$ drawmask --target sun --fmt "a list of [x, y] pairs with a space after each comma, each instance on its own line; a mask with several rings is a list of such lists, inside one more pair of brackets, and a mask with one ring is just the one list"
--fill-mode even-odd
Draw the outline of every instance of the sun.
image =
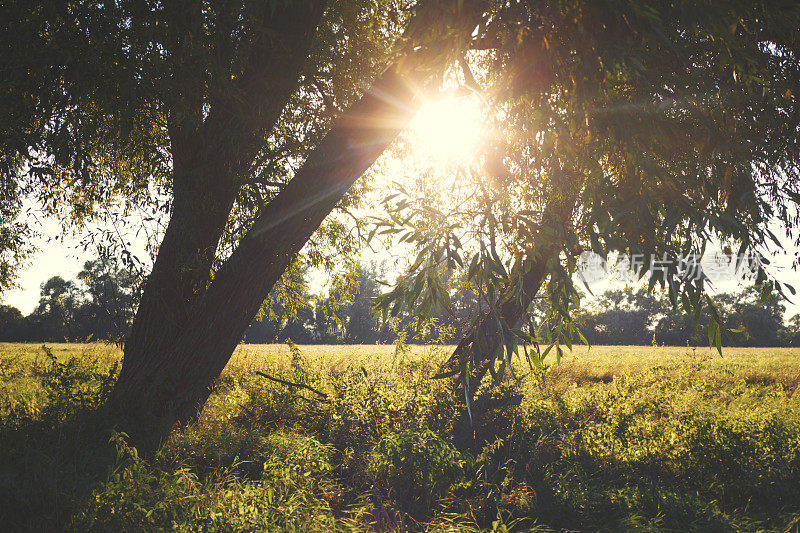
[[465, 163], [473, 158], [480, 142], [482, 130], [482, 115], [480, 102], [475, 96], [449, 96], [426, 102], [409, 125], [416, 153], [439, 163], [456, 164]]

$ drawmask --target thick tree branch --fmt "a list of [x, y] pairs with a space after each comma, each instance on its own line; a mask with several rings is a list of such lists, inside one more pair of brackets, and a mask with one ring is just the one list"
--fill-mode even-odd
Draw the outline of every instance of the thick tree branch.
[[[210, 392], [210, 385], [221, 372], [250, 322], [270, 290], [306, 242], [351, 186], [391, 143], [417, 112], [421, 88], [440, 77], [445, 67], [465, 48], [473, 29], [480, 19], [484, 2], [460, 0], [446, 3], [432, 2], [423, 6], [409, 25], [406, 37], [409, 48], [402, 60], [385, 71], [361, 100], [341, 116], [291, 180], [268, 205], [236, 249], [216, 274], [198, 310], [191, 318], [193, 327], [180, 331], [172, 341], [168, 352], [151, 358], [138, 373], [140, 379], [154, 380], [158, 383], [147, 383], [146, 389], [157, 391], [151, 401], [166, 413], [176, 413], [177, 419], [185, 421], [193, 417]], [[121, 377], [114, 394], [118, 404], [146, 384]], [[441, 16], [446, 16], [452, 25], [442, 41]], [[171, 405], [158, 405], [169, 398]], [[414, 46], [414, 42], [423, 42], [426, 46]], [[440, 40], [431, 41], [431, 35]]]
[[[574, 174], [567, 174], [565, 180], [575, 179], [572, 183], [562, 183], [549, 200], [543, 213], [536, 240], [546, 243], [529, 254], [524, 263], [529, 261], [530, 269], [522, 275], [522, 289], [520, 297], [505, 300], [502, 296], [495, 308], [496, 312], [490, 311], [473, 329], [463, 336], [450, 358], [443, 365], [441, 375], [446, 376], [459, 374], [463, 386], [464, 380], [469, 383], [464, 398], [470, 401], [482, 379], [494, 364], [503, 341], [501, 333], [491, 334], [496, 331], [494, 325], [500, 317], [511, 329], [521, 324], [530, 305], [537, 295], [544, 280], [548, 273], [548, 263], [557, 259], [562, 243], [547, 239], [544, 235], [548, 228], [562, 228], [568, 224], [574, 210], [583, 182]], [[485, 352], [479, 352], [479, 337], [484, 339], [486, 347]]]
[[210, 95], [211, 108], [204, 124], [204, 136], [217, 141], [225, 149], [241, 153], [235, 162], [237, 178], [241, 180], [264, 142], [265, 137], [277, 121], [291, 94], [298, 87], [299, 79], [298, 74], [306, 60], [308, 50], [316, 28], [327, 4], [326, 0], [310, 0], [306, 1], [272, 3], [264, 1], [262, 14], [264, 27], [250, 29], [257, 35], [251, 36], [255, 41], [240, 76], [232, 81], [220, 83], [219, 90]]

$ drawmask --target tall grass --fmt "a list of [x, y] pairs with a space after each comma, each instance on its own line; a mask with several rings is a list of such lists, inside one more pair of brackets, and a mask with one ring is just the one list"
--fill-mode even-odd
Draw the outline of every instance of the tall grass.
[[[400, 355], [393, 347], [244, 347], [233, 358], [197, 422], [171, 435], [154, 456], [144, 458], [98, 409], [114, 380], [117, 351], [98, 345], [51, 346], [7, 345], [0, 350], [0, 522], [8, 529], [131, 531], [149, 530], [352, 531], [397, 530], [798, 530], [800, 526], [800, 360], [794, 352], [729, 350], [722, 359], [702, 350], [614, 347], [583, 351], [542, 373], [478, 392], [474, 427], [446, 382], [430, 379], [446, 350], [421, 346]], [[322, 391], [326, 396], [263, 378], [257, 371]]]

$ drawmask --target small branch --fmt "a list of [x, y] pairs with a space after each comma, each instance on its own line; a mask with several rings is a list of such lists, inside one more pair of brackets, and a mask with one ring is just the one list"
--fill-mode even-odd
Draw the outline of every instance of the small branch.
[[263, 174], [258, 174], [246, 181], [245, 183], [251, 185], [261, 185], [267, 187], [273, 187], [278, 189], [282, 189], [286, 184], [285, 182], [273, 181], [269, 179]]
[[260, 371], [256, 371], [255, 373], [260, 376], [272, 381], [294, 388], [300, 388], [309, 390], [323, 398], [323, 401], [329, 401], [327, 394], [312, 387], [307, 385], [288, 381], [275, 377]]
[[376, 252], [374, 248], [368, 240], [362, 235], [361, 227], [363, 220], [355, 215], [345, 207], [338, 207], [342, 212], [352, 218], [355, 222], [354, 228], [356, 232], [359, 239], [369, 247], [372, 252]]

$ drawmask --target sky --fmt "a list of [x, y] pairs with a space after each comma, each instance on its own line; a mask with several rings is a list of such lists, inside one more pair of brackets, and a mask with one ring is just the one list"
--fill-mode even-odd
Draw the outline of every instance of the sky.
[[[0, 296], [0, 303], [16, 307], [26, 316], [35, 309], [39, 301], [41, 285], [53, 276], [60, 276], [67, 280], [77, 281], [77, 276], [86, 262], [98, 258], [96, 251], [90, 247], [87, 251], [81, 241], [82, 234], [65, 234], [57, 220], [39, 215], [34, 228], [38, 234], [30, 241], [35, 251], [27, 260], [19, 272], [16, 282], [17, 287], [8, 290]], [[131, 248], [136, 255], [144, 256], [144, 240], [138, 243], [136, 237], [126, 234], [126, 239], [133, 240]], [[92, 226], [90, 230], [96, 230], [101, 226]]]

